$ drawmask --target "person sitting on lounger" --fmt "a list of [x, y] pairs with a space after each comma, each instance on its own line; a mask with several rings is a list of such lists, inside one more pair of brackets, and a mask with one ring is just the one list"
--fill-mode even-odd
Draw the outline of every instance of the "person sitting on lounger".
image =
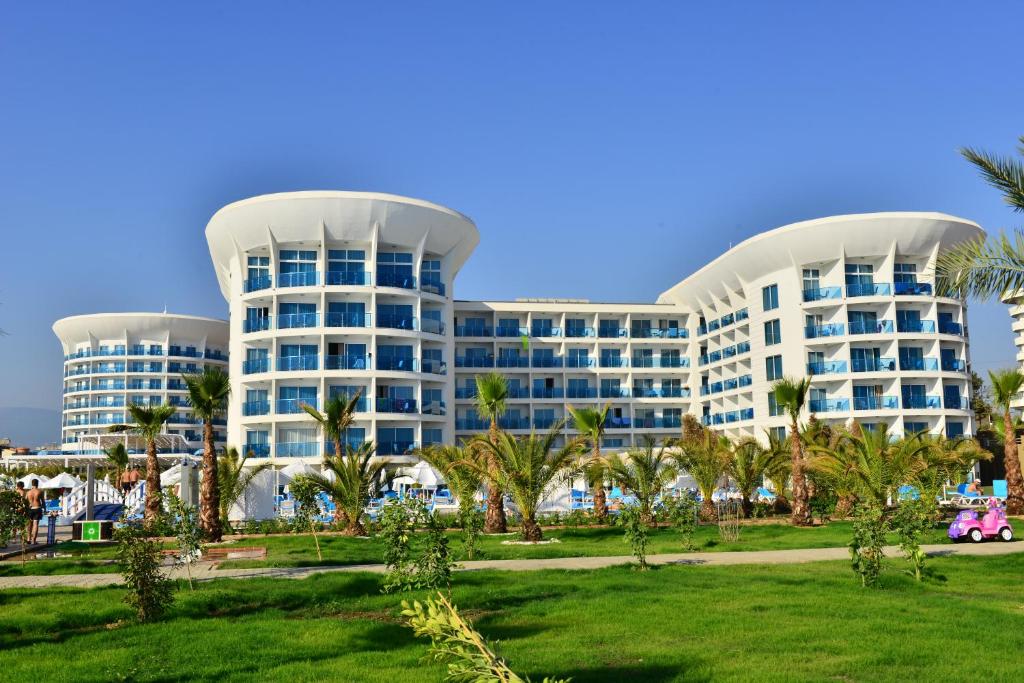
[[966, 489], [966, 493], [969, 495], [974, 495], [979, 496], [983, 495], [980, 479], [975, 479]]

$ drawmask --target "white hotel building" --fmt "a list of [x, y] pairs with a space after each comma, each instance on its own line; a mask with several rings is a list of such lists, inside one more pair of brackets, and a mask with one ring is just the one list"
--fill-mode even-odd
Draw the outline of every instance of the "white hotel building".
[[808, 411], [830, 423], [886, 424], [893, 433], [920, 430], [951, 435], [973, 433], [965, 309], [959, 300], [933, 296], [931, 274], [936, 256], [946, 246], [984, 234], [975, 223], [936, 213], [890, 213], [832, 217], [785, 226], [750, 238], [646, 304], [601, 304], [575, 300], [465, 301], [453, 299], [453, 280], [480, 239], [474, 223], [458, 212], [424, 201], [377, 193], [301, 192], [256, 197], [228, 205], [216, 213], [205, 230], [221, 290], [230, 307], [230, 373], [233, 381], [227, 440], [264, 457], [318, 459], [331, 448], [299, 405], [320, 405], [331, 395], [364, 392], [351, 441], [374, 440], [381, 456], [401, 457], [420, 445], [452, 441], [487, 428], [474, 409], [474, 375], [494, 369], [508, 376], [511, 394], [501, 424], [516, 433], [544, 429], [567, 414], [567, 405], [611, 405], [605, 447], [629, 447], [647, 433], [660, 438], [678, 433], [683, 413], [693, 413], [717, 431], [763, 438], [767, 429], [783, 429], [786, 421], [772, 402], [770, 384], [777, 377], [814, 375]]
[[[201, 423], [192, 413], [187, 401], [187, 390], [181, 377], [182, 373], [200, 372], [206, 366], [227, 367], [228, 323], [224, 320], [163, 313], [108, 313], [67, 317], [55, 322], [52, 329], [63, 346], [64, 358], [61, 450], [66, 453], [96, 455], [100, 453], [100, 436], [107, 434], [109, 426], [128, 422], [127, 406], [172, 403], [178, 409], [165, 426], [163, 444], [169, 450], [189, 452], [201, 447], [202, 433]], [[226, 426], [218, 423], [214, 430], [223, 443]]]

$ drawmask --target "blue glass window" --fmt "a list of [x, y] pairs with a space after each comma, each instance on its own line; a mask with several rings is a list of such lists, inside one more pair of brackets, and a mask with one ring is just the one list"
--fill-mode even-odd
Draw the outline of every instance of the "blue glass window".
[[782, 356], [780, 355], [774, 355], [765, 358], [766, 379], [770, 381], [781, 379], [783, 377]]
[[772, 345], [780, 343], [781, 341], [780, 321], [776, 319], [764, 323], [764, 329], [765, 345]]
[[779, 307], [778, 288], [777, 284], [773, 284], [762, 288], [762, 296], [763, 310], [767, 311], [775, 309]]

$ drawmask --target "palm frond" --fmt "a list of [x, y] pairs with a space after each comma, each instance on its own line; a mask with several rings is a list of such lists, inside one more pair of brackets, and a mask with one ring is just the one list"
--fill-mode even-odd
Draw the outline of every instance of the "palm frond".
[[496, 372], [477, 375], [475, 379], [477, 390], [476, 402], [478, 411], [485, 419], [497, 420], [505, 411], [508, 394], [508, 382], [504, 375]]
[[[1003, 193], [1005, 202], [1018, 212], [1024, 212], [1024, 162], [1008, 157], [1004, 157], [968, 147], [960, 150], [961, 154], [980, 171], [986, 182]], [[1024, 145], [1024, 135], [1020, 140]], [[1024, 148], [1020, 152], [1024, 156]]]
[[1008, 295], [1024, 288], [1024, 236], [1017, 230], [1011, 238], [1004, 233], [989, 240], [981, 238], [961, 242], [940, 253], [937, 259], [935, 269], [936, 291], [939, 296], [965, 297], [969, 296], [984, 300]]

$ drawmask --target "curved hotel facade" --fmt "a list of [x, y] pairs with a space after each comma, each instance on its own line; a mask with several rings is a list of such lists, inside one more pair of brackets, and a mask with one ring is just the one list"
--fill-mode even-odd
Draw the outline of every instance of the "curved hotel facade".
[[[164, 428], [168, 448], [188, 452], [201, 446], [202, 429], [187, 403], [187, 391], [180, 374], [200, 371], [206, 366], [227, 367], [228, 325], [226, 321], [200, 317], [162, 313], [111, 313], [73, 316], [56, 321], [52, 328], [64, 348], [64, 367], [61, 447], [64, 452], [90, 454], [99, 453], [101, 435], [107, 434], [109, 425], [126, 423], [128, 404], [153, 405], [169, 402], [179, 408]], [[225, 425], [214, 425], [219, 442], [224, 440]]]
[[951, 435], [971, 433], [966, 312], [959, 300], [933, 296], [931, 274], [937, 254], [949, 245], [984, 234], [975, 223], [935, 213], [890, 213], [832, 217], [779, 228], [748, 239], [647, 304], [600, 304], [574, 300], [461, 301], [451, 298], [454, 278], [480, 239], [473, 222], [458, 212], [419, 200], [383, 194], [347, 192], [301, 192], [254, 197], [222, 208], [205, 229], [221, 290], [230, 307], [230, 371], [233, 387], [226, 439], [266, 458], [319, 457], [332, 450], [300, 404], [321, 406], [331, 395], [363, 395], [350, 441], [374, 440], [381, 456], [401, 457], [423, 444], [449, 442], [487, 428], [474, 408], [475, 374], [495, 369], [509, 377], [510, 394], [502, 425], [512, 431], [542, 430], [568, 414], [567, 405], [611, 406], [604, 447], [615, 449], [637, 444], [646, 433], [660, 438], [678, 433], [684, 412], [698, 416], [709, 426], [733, 436], [765, 437], [767, 429], [784, 430], [786, 421], [771, 397], [770, 383], [780, 376], [813, 376], [808, 412], [830, 423], [886, 424], [894, 433], [920, 430]]

